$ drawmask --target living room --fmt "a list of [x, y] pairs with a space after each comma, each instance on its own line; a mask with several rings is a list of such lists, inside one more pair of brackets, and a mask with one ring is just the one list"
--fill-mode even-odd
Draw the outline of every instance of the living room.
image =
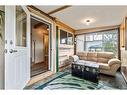
[[127, 0], [0, 0], [0, 95], [66, 95], [126, 95], [127, 93]]
[[[47, 83], [42, 84], [43, 82], [42, 80], [28, 87], [29, 89], [33, 87], [34, 85], [35, 89], [68, 89], [75, 89], [77, 88], [75, 87], [71, 87], [72, 85], [70, 84], [76, 85], [70, 80], [70, 82], [67, 82], [67, 80], [71, 79], [73, 80], [73, 77], [74, 76], [79, 77], [79, 79], [86, 78], [84, 79], [90, 81], [91, 78], [98, 82], [97, 87], [93, 85], [86, 87], [86, 85], [82, 87], [77, 89], [127, 89], [126, 85], [127, 71], [126, 66], [127, 68], [127, 64], [126, 56], [127, 58], [126, 45], [126, 39], [125, 35], [126, 31], [125, 25], [126, 27], [126, 7], [120, 6], [62, 6], [64, 7], [56, 6], [34, 6], [37, 8], [41, 11], [47, 14], [51, 14], [49, 16], [53, 17], [63, 23], [61, 24], [57, 22], [56, 33], [56, 67], [57, 72], [55, 75], [58, 77], [57, 74], [62, 72], [63, 78], [66, 79], [62, 81], [59, 79], [54, 80], [57, 77], [55, 77]], [[87, 69], [91, 70], [91, 66], [92, 67], [100, 73], [95, 73], [98, 75], [91, 75], [90, 77], [90, 73], [82, 72], [82, 70]], [[64, 76], [63, 72], [71, 72], [72, 76], [70, 76], [71, 74], [67, 75], [68, 79]], [[82, 86], [81, 81], [83, 80], [78, 82], [77, 80], [77, 85], [78, 85]], [[81, 11], [85, 11], [85, 14], [81, 13]], [[88, 62], [88, 65], [84, 64]], [[78, 64], [79, 65], [74, 65], [74, 64]], [[70, 71], [70, 67], [72, 68]], [[85, 76], [82, 74], [86, 74]], [[63, 86], [63, 88], [62, 87], [58, 86]], [[89, 65], [90, 62], [90, 67]], [[95, 76], [97, 77], [92, 77]], [[102, 87], [99, 86], [101, 85]]]
[[[127, 83], [126, 85], [127, 75], [127, 44], [126, 29], [127, 21], [126, 23], [127, 6], [76, 6], [70, 5], [52, 6], [48, 5], [46, 6], [30, 5], [25, 6], [0, 6], [0, 24], [1, 28], [0, 33], [0, 41], [1, 45], [0, 50], [0, 71], [0, 88], [3, 89], [47, 89], [51, 90], [64, 89], [78, 89], [82, 90], [99, 89], [109, 89], [107, 90], [116, 89], [127, 89]], [[46, 63], [46, 70], [42, 69], [42, 65], [37, 66], [37, 73], [30, 77], [31, 71], [31, 65], [32, 61], [36, 66], [38, 62], [35, 62], [39, 55], [42, 60], [42, 51], [46, 52], [45, 57], [46, 61], [40, 62], [38, 63]], [[37, 45], [37, 39], [33, 39], [36, 33], [38, 34], [38, 38], [40, 37], [41, 42], [44, 42], [45, 39], [48, 46], [42, 49], [42, 44]], [[31, 26], [41, 27], [37, 32], [32, 33]], [[48, 34], [47, 38], [41, 36]], [[46, 34], [43, 30], [48, 31]], [[38, 53], [35, 52], [39, 49]], [[33, 42], [31, 45], [31, 40]]]

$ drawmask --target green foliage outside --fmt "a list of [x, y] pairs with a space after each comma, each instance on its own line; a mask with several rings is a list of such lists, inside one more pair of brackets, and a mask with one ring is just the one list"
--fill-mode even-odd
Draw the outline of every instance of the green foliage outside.
[[111, 52], [113, 52], [114, 55], [117, 56], [117, 50], [118, 52], [117, 46], [118, 45], [113, 42], [115, 41], [107, 41], [103, 43], [103, 47], [104, 51]]

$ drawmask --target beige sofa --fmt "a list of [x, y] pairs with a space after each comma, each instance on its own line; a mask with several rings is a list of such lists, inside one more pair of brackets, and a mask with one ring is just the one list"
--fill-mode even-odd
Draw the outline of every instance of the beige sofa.
[[115, 59], [113, 53], [109, 52], [78, 52], [77, 55], [77, 57], [75, 56], [69, 58], [74, 61], [78, 61], [78, 58], [81, 63], [81, 61], [84, 62], [85, 65], [85, 62], [90, 62], [94, 64], [99, 64], [100, 73], [101, 73], [109, 75], [115, 76], [116, 72], [119, 68], [121, 64], [121, 61], [116, 58]]

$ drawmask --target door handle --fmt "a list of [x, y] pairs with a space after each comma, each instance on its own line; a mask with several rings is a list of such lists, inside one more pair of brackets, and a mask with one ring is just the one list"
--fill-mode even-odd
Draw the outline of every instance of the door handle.
[[12, 49], [8, 52], [13, 53], [14, 53], [19, 51], [15, 50]]

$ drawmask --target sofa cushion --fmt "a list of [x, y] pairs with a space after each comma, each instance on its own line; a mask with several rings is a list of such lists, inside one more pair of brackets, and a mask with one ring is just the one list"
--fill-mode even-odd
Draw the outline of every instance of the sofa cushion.
[[114, 54], [111, 52], [98, 52], [97, 55], [98, 58], [106, 58], [110, 59], [114, 57]]
[[101, 63], [97, 63], [99, 64], [99, 68], [102, 69], [109, 70], [110, 68], [111, 67], [107, 64]]
[[79, 59], [82, 60], [87, 60], [87, 57], [80, 56]]
[[77, 56], [79, 56], [79, 59], [82, 60], [87, 60], [87, 52], [77, 52]]
[[114, 64], [121, 64], [121, 61], [115, 58], [111, 59], [108, 61], [108, 63], [110, 66]]
[[87, 55], [87, 60], [89, 61], [93, 61], [97, 62], [97, 53], [95, 52], [88, 52]]
[[97, 55], [97, 62], [102, 63], [108, 63], [108, 62], [112, 57], [113, 59], [113, 55], [114, 56], [112, 52], [98, 52]]
[[109, 60], [110, 59], [104, 58], [97, 58], [97, 62], [107, 64]]

